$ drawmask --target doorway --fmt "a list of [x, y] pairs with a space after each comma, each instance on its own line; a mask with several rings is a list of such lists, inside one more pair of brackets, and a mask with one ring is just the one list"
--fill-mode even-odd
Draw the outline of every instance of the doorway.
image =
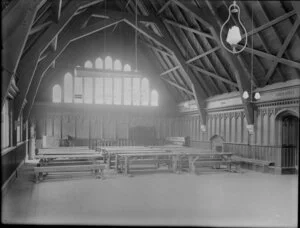
[[296, 173], [298, 173], [298, 169], [299, 149], [299, 118], [293, 115], [287, 115], [282, 117], [282, 132], [281, 136], [282, 148], [282, 166], [288, 168], [294, 168]]

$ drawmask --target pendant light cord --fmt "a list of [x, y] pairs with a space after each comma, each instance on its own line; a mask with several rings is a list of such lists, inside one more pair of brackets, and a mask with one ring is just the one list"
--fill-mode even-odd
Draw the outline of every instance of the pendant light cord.
[[138, 65], [137, 60], [138, 62], [137, 57], [137, 27], [138, 29], [137, 20], [137, 0], [135, 0], [135, 28], [136, 26], [135, 33], [135, 58], [136, 72], [138, 71]]
[[[106, 29], [104, 29], [104, 55], [106, 55], [106, 52], [105, 54], [106, 50]], [[104, 8], [105, 18], [106, 16], [106, 0], [104, 0]], [[105, 22], [106, 25], [106, 20], [104, 20]]]
[[[253, 48], [254, 48], [253, 46], [254, 34], [252, 34], [251, 41], [252, 50], [251, 53], [251, 86], [250, 90], [251, 88], [250, 94], [251, 96], [250, 99], [252, 103], [253, 97], [252, 99], [253, 95], [252, 97], [253, 89]], [[253, 32], [253, 26], [254, 28], [253, 23], [253, 2], [250, 4], [252, 4], [251, 17], [251, 24], [252, 28], [251, 28]]]

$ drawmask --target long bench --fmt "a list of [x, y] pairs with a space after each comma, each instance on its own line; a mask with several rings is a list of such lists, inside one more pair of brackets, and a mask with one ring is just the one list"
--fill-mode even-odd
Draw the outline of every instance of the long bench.
[[105, 169], [105, 165], [103, 164], [92, 164], [90, 165], [82, 165], [62, 166], [46, 166], [34, 167], [35, 182], [38, 183], [39, 183], [39, 181], [45, 179], [43, 178], [49, 174], [49, 173], [66, 172], [85, 172], [89, 171], [93, 173], [96, 177], [97, 178], [104, 178], [103, 171]]
[[236, 162], [238, 162], [242, 164], [250, 164], [256, 166], [261, 167], [263, 168], [263, 172], [268, 172], [268, 168], [271, 167], [272, 167], [276, 164], [275, 163], [274, 161], [269, 161], [254, 159], [248, 158], [237, 156], [232, 156], [232, 160]]
[[145, 153], [142, 152], [138, 153], [126, 153], [116, 154], [116, 162], [115, 169], [118, 173], [118, 171], [123, 172], [126, 176], [129, 172], [131, 164], [132, 165], [144, 165], [144, 169], [146, 165], [154, 165], [154, 168], [159, 168], [161, 164], [163, 164], [167, 165], [169, 170], [171, 169], [172, 165], [172, 158], [175, 154], [174, 153], [158, 152], [147, 152]]
[[173, 170], [176, 171], [182, 172], [185, 168], [186, 169], [190, 172], [195, 173], [196, 169], [204, 167], [220, 168], [221, 165], [226, 165], [226, 170], [230, 171], [234, 171], [232, 169], [232, 165], [235, 165], [236, 169], [235, 170], [239, 170], [239, 167], [237, 167], [237, 163], [231, 160], [232, 153], [215, 153], [209, 152], [211, 153], [182, 153], [181, 155], [173, 157]]

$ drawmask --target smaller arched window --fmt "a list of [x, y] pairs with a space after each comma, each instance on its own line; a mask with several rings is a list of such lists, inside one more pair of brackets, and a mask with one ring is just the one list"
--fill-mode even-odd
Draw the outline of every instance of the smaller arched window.
[[95, 62], [95, 68], [98, 69], [103, 69], [103, 62], [101, 58], [99, 57], [98, 57]]
[[119, 71], [123, 70], [122, 69], [122, 65], [121, 61], [117, 59], [117, 60], [114, 61], [114, 70]]
[[108, 70], [112, 70], [113, 69], [112, 62], [112, 58], [109, 56], [108, 55], [105, 59], [105, 69]]
[[131, 66], [129, 64], [125, 64], [124, 67], [124, 71], [131, 71]]
[[61, 89], [60, 85], [57, 84], [53, 86], [53, 92], [52, 99], [53, 103], [61, 103]]
[[72, 73], [66, 73], [64, 77], [64, 102], [67, 103], [72, 103], [73, 99], [73, 78], [71, 74]]
[[158, 106], [158, 92], [156, 90], [152, 90], [151, 93], [151, 106]]
[[93, 63], [89, 60], [87, 60], [84, 65], [85, 68], [93, 68]]

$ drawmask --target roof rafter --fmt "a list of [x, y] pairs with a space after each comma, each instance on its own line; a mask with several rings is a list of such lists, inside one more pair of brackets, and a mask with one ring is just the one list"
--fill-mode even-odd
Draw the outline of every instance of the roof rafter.
[[[276, 56], [278, 58], [282, 57], [282, 56], [286, 50], [291, 41], [299, 26], [300, 22], [300, 17], [298, 17], [288, 35], [285, 39], [284, 42], [281, 47]], [[279, 62], [278, 61], [274, 61], [272, 65], [265, 76], [265, 80], [264, 85], [266, 85], [269, 80], [274, 72], [276, 67], [277, 66]]]
[[186, 30], [190, 32], [194, 33], [207, 38], [215, 40], [215, 39], [216, 38], [211, 35], [200, 31], [189, 27], [185, 25], [179, 23], [168, 19], [162, 19], [166, 22], [173, 25]]
[[[30, 86], [30, 91], [27, 97], [28, 103], [25, 107], [24, 112], [24, 119], [27, 120], [28, 118], [37, 94], [39, 86], [45, 74], [50, 67], [53, 63], [60, 55], [66, 48], [70, 43], [74, 41], [82, 38], [104, 29], [111, 27], [120, 22], [119, 19], [107, 19], [110, 21], [102, 21], [97, 24], [97, 28], [93, 27], [94, 31], [95, 32], [91, 32], [91, 28], [87, 27], [82, 29], [81, 30], [79, 24], [84, 24], [86, 20], [89, 16], [87, 13], [86, 16], [82, 18], [78, 18], [78, 20], [75, 20], [65, 33], [61, 37], [58, 41], [56, 51], [51, 53], [44, 59], [38, 64], [37, 69], [34, 74], [34, 79]], [[86, 30], [86, 36], [82, 35]]]
[[[220, 19], [214, 11], [215, 10], [211, 7], [210, 6], [210, 11], [205, 10], [207, 9], [201, 8], [192, 8], [188, 6], [185, 6], [181, 4], [177, 4], [183, 8], [183, 9], [188, 11], [192, 16], [198, 19], [200, 17], [204, 17], [207, 21], [208, 19], [210, 24], [209, 28], [214, 37], [215, 36], [218, 43], [221, 47], [221, 43], [219, 39], [220, 27], [218, 24], [218, 21], [220, 25]], [[241, 98], [242, 96], [242, 92], [246, 90], [250, 91], [250, 85], [249, 81], [245, 78], [246, 73], [245, 69], [241, 66], [236, 56], [230, 54], [222, 47], [221, 49], [224, 57], [226, 57], [226, 59], [233, 68], [233, 73], [237, 81], [238, 86], [240, 94]], [[253, 125], [254, 123], [254, 113], [253, 104], [242, 99], [244, 108], [245, 114], [248, 124]], [[212, 13], [213, 11], [214, 15]], [[207, 1], [206, 2], [209, 4]]]
[[[43, 1], [40, 2], [32, 0], [25, 1], [19, 1], [10, 9], [10, 13], [4, 14], [2, 17], [2, 26], [3, 24], [2, 33], [2, 58], [3, 56], [2, 67], [3, 69], [1, 79], [2, 77], [1, 107], [3, 106], [5, 98], [7, 97], [9, 86], [10, 88], [11, 81], [16, 71], [28, 37], [31, 28], [35, 17], [38, 10], [40, 6]], [[11, 23], [19, 26], [15, 27], [12, 32], [10, 26]], [[26, 12], [24, 14], [19, 12]]]
[[19, 96], [16, 99], [14, 103], [15, 113], [15, 119], [17, 120], [21, 112], [22, 106], [29, 90], [38, 62], [41, 53], [44, 52], [51, 43], [56, 36], [60, 33], [69, 22], [80, 7], [84, 7], [87, 5], [91, 5], [99, 3], [102, 0], [94, 0], [92, 1], [85, 0], [81, 1], [76, 1], [72, 4], [68, 4], [63, 13], [60, 19], [59, 23], [52, 24], [34, 45], [24, 56], [21, 60], [17, 70], [22, 73], [22, 76], [17, 84], [21, 84]]
[[62, 6], [62, 0], [52, 0], [52, 7], [53, 15], [55, 23], [58, 23], [60, 19]]
[[195, 65], [191, 64], [188, 65], [192, 67], [201, 73], [205, 73], [203, 74], [206, 75], [221, 81], [226, 83], [235, 87], [238, 87], [238, 84], [227, 79], [214, 73], [210, 72]]
[[181, 86], [176, 83], [169, 80], [165, 78], [162, 78], [163, 80], [167, 82], [173, 86], [174, 86], [179, 89], [184, 91], [189, 94], [193, 96], [194, 95], [193, 92]]

